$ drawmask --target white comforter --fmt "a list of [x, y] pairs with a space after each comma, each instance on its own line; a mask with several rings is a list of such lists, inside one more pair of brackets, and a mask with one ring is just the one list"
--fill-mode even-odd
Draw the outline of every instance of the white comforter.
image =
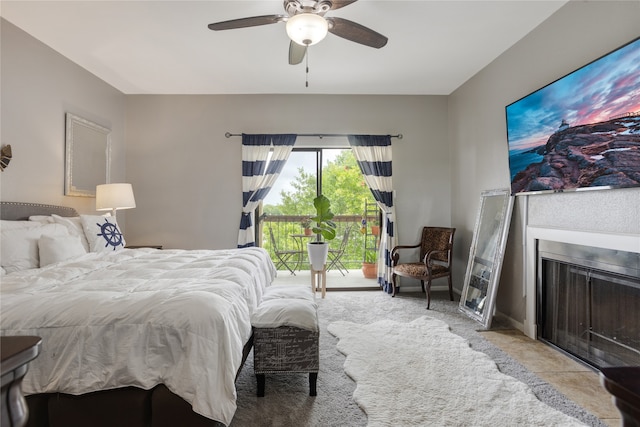
[[74, 260], [37, 269], [13, 273], [2, 277], [0, 323], [3, 335], [35, 335], [43, 338], [41, 355], [31, 363], [23, 384], [24, 393], [60, 392], [76, 394], [128, 386], [149, 389], [161, 383], [190, 403], [194, 412], [229, 425], [236, 409], [235, 377], [241, 363], [243, 345], [250, 339], [251, 329], [250, 316], [260, 300], [264, 289], [275, 277], [276, 271], [266, 251], [257, 248], [211, 251], [149, 250], [122, 250], [111, 253], [91, 253]]

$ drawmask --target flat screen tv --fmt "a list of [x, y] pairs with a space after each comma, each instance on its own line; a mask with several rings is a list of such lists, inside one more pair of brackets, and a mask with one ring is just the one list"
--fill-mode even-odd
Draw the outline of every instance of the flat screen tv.
[[612, 188], [640, 186], [640, 37], [610, 53], [526, 96], [506, 107], [507, 132], [511, 191], [514, 195], [535, 192], [558, 192], [570, 190]]

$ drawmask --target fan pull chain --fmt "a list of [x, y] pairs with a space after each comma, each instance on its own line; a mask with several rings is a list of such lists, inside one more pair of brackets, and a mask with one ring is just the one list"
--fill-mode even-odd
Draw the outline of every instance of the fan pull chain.
[[306, 79], [305, 83], [305, 87], [308, 87], [309, 85], [308, 80], [309, 68], [308, 63], [309, 53], [309, 49], [307, 46], [305, 58], [306, 63], [305, 65], [306, 69], [306, 73], [305, 78]]

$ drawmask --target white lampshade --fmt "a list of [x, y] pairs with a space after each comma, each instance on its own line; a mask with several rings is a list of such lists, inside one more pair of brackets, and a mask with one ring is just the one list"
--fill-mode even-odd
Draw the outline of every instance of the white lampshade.
[[307, 46], [313, 45], [321, 41], [326, 37], [328, 30], [328, 23], [323, 17], [312, 13], [302, 13], [293, 16], [288, 19], [286, 25], [286, 30], [290, 39], [300, 45]]
[[135, 208], [136, 206], [131, 183], [113, 183], [111, 184], [96, 185], [96, 210], [100, 211], [107, 210], [112, 210], [115, 216], [115, 210]]

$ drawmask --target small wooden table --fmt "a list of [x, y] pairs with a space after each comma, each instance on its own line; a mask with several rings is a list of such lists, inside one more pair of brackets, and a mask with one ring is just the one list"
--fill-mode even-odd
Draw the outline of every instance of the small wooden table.
[[635, 427], [640, 426], [640, 367], [611, 367], [600, 369], [600, 376], [601, 382], [607, 391], [613, 395], [613, 400], [622, 416], [622, 427]]
[[0, 425], [10, 427], [20, 427], [26, 424], [28, 417], [28, 408], [21, 390], [21, 384], [24, 376], [27, 372], [28, 368], [28, 362], [36, 358], [40, 351], [41, 343], [41, 338], [34, 336], [9, 336], [0, 338], [1, 393], [2, 405]]
[[311, 282], [312, 290], [315, 294], [318, 288], [321, 288], [322, 294], [322, 298], [325, 298], [326, 292], [326, 263], [322, 270], [314, 270], [312, 265], [310, 265], [311, 278]]

